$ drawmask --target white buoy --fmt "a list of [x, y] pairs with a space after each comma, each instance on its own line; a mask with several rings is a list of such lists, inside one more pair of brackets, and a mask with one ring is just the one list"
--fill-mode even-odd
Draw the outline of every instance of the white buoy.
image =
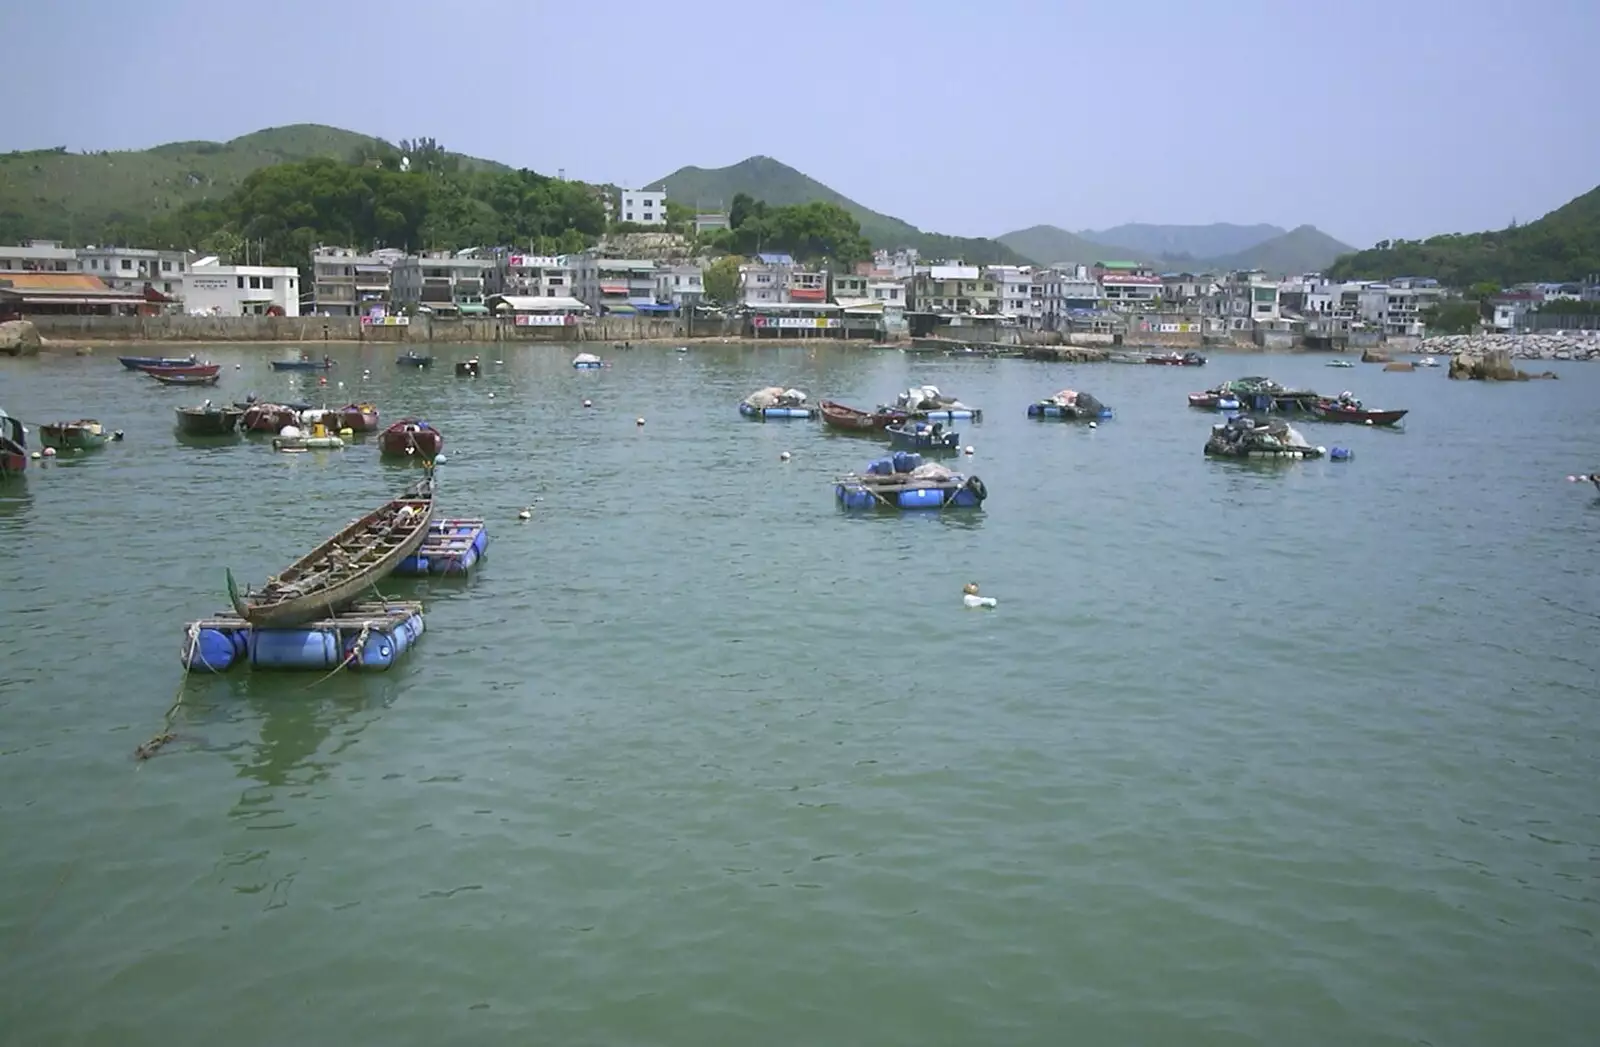
[[645, 419], [642, 417], [638, 417], [636, 420], [636, 426], [641, 427], [645, 425]]
[[43, 450], [44, 457], [49, 458], [55, 457], [57, 453], [56, 449], [52, 447], [48, 447]]
[[1094, 429], [1098, 428], [1098, 423], [1094, 421], [1090, 421], [1088, 424], [1088, 428]]
[[345, 382], [341, 380], [337, 382], [337, 388], [345, 388]]
[[438, 465], [446, 463], [446, 456], [440, 452], [434, 459], [434, 464]]
[[235, 364], [235, 369], [238, 370], [242, 368], [242, 364], [238, 363]]
[[492, 399], [496, 397], [494, 392], [489, 392], [488, 394], [488, 398]]
[[278, 435], [283, 438], [294, 438], [302, 435], [301, 430], [296, 426], [291, 424], [283, 427], [280, 431]]
[[1573, 475], [1568, 475], [1566, 478], [1567, 482], [1579, 482], [1580, 477]]
[[531, 518], [531, 506], [525, 508], [518, 513], [519, 520], [525, 521]]
[[971, 445], [967, 445], [964, 449], [964, 454], [970, 456], [975, 454], [975, 448]]
[[592, 401], [588, 399], [584, 399], [582, 403], [583, 408], [588, 408], [592, 407]]
[[33, 451], [30, 456], [32, 460], [39, 460], [41, 457], [41, 453], [37, 451]]
[[781, 461], [789, 461], [792, 457], [790, 451], [782, 451], [779, 457]]

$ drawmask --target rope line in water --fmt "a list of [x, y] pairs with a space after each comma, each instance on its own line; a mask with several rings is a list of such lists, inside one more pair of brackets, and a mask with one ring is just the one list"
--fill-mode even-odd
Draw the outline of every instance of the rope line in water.
[[198, 622], [191, 624], [189, 631], [189, 644], [183, 660], [184, 670], [174, 698], [163, 719], [163, 728], [146, 742], [136, 747], [133, 754], [137, 760], [144, 761], [157, 754], [164, 746], [176, 737], [171, 729], [174, 718], [182, 704], [186, 683], [198, 645], [200, 629]]

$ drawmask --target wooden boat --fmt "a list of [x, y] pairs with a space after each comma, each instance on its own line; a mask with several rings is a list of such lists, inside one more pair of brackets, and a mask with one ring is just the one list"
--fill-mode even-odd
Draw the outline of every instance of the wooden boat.
[[480, 373], [480, 361], [476, 356], [466, 361], [457, 362], [455, 366], [455, 372], [457, 376], [472, 377], [477, 377]]
[[1206, 410], [1239, 410], [1241, 405], [1237, 397], [1219, 390], [1209, 390], [1202, 393], [1194, 393], [1188, 394], [1188, 400], [1189, 406]]
[[368, 403], [352, 403], [342, 407], [327, 409], [315, 409], [301, 410], [302, 423], [322, 423], [335, 433], [345, 429], [360, 433], [377, 431], [379, 424], [379, 411], [375, 405]]
[[178, 375], [195, 376], [217, 375], [220, 371], [220, 365], [212, 363], [168, 367], [164, 366], [145, 365], [137, 369], [146, 373], [159, 376], [174, 376]]
[[175, 409], [177, 430], [181, 433], [192, 436], [221, 436], [235, 434], [245, 411], [237, 407], [213, 405], [209, 401], [197, 407], [179, 407]]
[[75, 421], [38, 425], [40, 441], [43, 445], [60, 449], [71, 449], [86, 450], [100, 447], [114, 438], [112, 433], [107, 433], [99, 421], [90, 419], [82, 419]]
[[410, 367], [422, 369], [431, 368], [434, 359], [433, 355], [421, 355], [409, 350], [396, 358], [396, 365], [404, 367]]
[[149, 367], [179, 367], [193, 365], [198, 363], [197, 357], [192, 354], [185, 358], [124, 356], [118, 357], [119, 362], [126, 368], [130, 370], [139, 370]]
[[379, 438], [380, 455], [389, 456], [419, 456], [425, 460], [433, 460], [442, 449], [444, 439], [442, 433], [427, 422], [413, 419], [404, 419], [391, 425], [383, 431]]
[[1397, 410], [1368, 410], [1361, 407], [1328, 399], [1322, 399], [1313, 403], [1310, 408], [1312, 414], [1321, 421], [1390, 426], [1397, 424], [1409, 412], [1405, 409]]
[[272, 579], [259, 591], [240, 592], [230, 569], [226, 574], [230, 599], [238, 616], [258, 627], [288, 627], [336, 612], [389, 574], [407, 557], [415, 553], [427, 537], [434, 512], [434, 485], [431, 473], [401, 495], [353, 523]]
[[1144, 363], [1149, 364], [1175, 366], [1205, 366], [1206, 358], [1201, 354], [1191, 351], [1180, 354], [1174, 351], [1161, 354], [1153, 354], [1145, 358]]
[[905, 421], [908, 416], [902, 411], [882, 410], [875, 412], [864, 411], [831, 401], [822, 401], [819, 406], [822, 419], [827, 426], [849, 432], [880, 433], [885, 426]]
[[258, 402], [246, 405], [239, 425], [244, 431], [269, 433], [275, 435], [285, 427], [298, 424], [299, 412], [295, 407], [279, 404]]
[[321, 360], [304, 359], [285, 361], [274, 360], [269, 362], [272, 369], [278, 371], [304, 371], [327, 370], [334, 366], [334, 362], [325, 355]]
[[146, 372], [149, 377], [162, 384], [173, 386], [207, 386], [216, 385], [220, 379], [220, 374], [201, 375], [173, 374]]
[[21, 475], [25, 472], [28, 460], [26, 445], [26, 436], [21, 423], [0, 408], [0, 477], [15, 475]]
[[959, 433], [945, 430], [940, 423], [907, 422], [896, 425], [892, 424], [884, 427], [892, 446], [898, 449], [926, 452], [958, 451], [960, 447]]

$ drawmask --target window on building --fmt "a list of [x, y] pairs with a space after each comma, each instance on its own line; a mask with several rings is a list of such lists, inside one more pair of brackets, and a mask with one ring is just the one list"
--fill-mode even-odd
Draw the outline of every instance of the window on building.
[[163, 260], [161, 263], [161, 272], [172, 272], [172, 262], [168, 260]]
[[249, 285], [251, 289], [261, 289], [261, 278], [257, 276], [251, 276], [249, 279]]
[[270, 277], [264, 277], [262, 280], [262, 288], [268, 290], [274, 289], [274, 278]]
[[633, 221], [633, 212], [627, 212], [625, 216], [625, 221]]
[[125, 271], [131, 271], [133, 267], [131, 259], [123, 259], [121, 262], [120, 268]]
[[242, 289], [245, 287], [244, 276], [236, 276], [236, 286], [238, 289]]
[[173, 290], [173, 286], [172, 282], [168, 281], [163, 283], [163, 289], [164, 293], [171, 293]]

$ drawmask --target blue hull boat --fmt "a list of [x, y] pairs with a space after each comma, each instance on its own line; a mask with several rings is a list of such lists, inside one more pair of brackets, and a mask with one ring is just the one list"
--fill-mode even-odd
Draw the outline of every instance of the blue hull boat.
[[894, 448], [913, 451], [958, 451], [960, 447], [959, 432], [945, 431], [941, 426], [909, 422], [901, 426], [889, 425], [884, 428]]
[[296, 361], [270, 361], [271, 369], [278, 371], [310, 371], [330, 369], [333, 365], [332, 361], [318, 361], [298, 360]]
[[197, 356], [191, 355], [185, 358], [173, 358], [126, 356], [118, 357], [119, 362], [128, 370], [139, 370], [149, 367], [180, 367], [197, 365], [198, 361]]

